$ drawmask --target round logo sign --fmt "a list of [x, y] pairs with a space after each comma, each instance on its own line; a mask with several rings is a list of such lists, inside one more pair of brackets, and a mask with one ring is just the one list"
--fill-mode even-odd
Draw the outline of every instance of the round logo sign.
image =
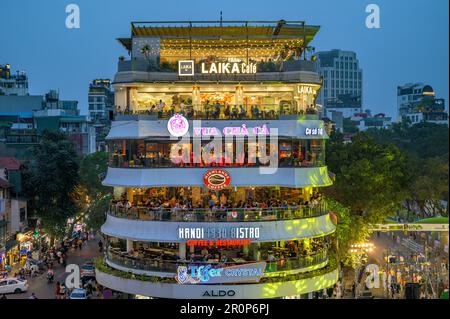
[[107, 289], [103, 291], [103, 295], [104, 299], [110, 299], [112, 296], [112, 291], [108, 289]]
[[183, 115], [179, 114], [175, 114], [168, 120], [167, 127], [168, 130], [171, 135], [176, 137], [180, 137], [186, 134], [189, 130], [189, 123], [188, 121]]
[[231, 180], [231, 178], [228, 172], [224, 170], [220, 169], [211, 169], [213, 170], [209, 170], [204, 174], [203, 179], [204, 185], [208, 188], [214, 190], [218, 190], [222, 189], [226, 187], [230, 184]]

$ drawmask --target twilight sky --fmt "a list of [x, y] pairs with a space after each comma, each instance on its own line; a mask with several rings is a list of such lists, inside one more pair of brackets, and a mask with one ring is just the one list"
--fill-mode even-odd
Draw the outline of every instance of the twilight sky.
[[[62, 99], [77, 99], [84, 115], [87, 110], [87, 93], [90, 80], [97, 78], [113, 78], [120, 54], [126, 56], [126, 52], [115, 39], [130, 35], [130, 21], [187, 20], [219, 20], [219, 12], [223, 11], [223, 20], [305, 20], [307, 24], [320, 25], [321, 29], [311, 44], [319, 51], [337, 48], [356, 52], [363, 70], [363, 92], [364, 108], [394, 116], [396, 107], [396, 85], [411, 82], [425, 82], [434, 88], [438, 97], [443, 97], [448, 105], [449, 51], [449, 0], [277, 0], [222, 0], [218, 1], [202, 0], [177, 1], [173, 0], [156, 1], [144, 0], [13, 0], [0, 0], [0, 64], [9, 63], [13, 70], [27, 70], [30, 80], [30, 94], [45, 94], [50, 88], [59, 89]], [[81, 18], [80, 29], [66, 29], [65, 24], [65, 7], [72, 2], [79, 5]], [[369, 29], [365, 28], [366, 6], [371, 3], [379, 4], [381, 20], [381, 29]]]

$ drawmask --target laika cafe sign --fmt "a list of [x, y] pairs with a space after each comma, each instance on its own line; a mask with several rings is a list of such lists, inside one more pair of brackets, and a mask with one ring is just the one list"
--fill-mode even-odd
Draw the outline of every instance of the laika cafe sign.
[[211, 169], [213, 170], [208, 170], [203, 176], [203, 182], [206, 187], [212, 190], [220, 190], [228, 186], [229, 186], [230, 182], [231, 182], [231, 178], [228, 172], [224, 170], [220, 169]]
[[201, 63], [201, 73], [204, 74], [254, 74], [257, 70], [256, 63], [234, 62], [214, 62], [209, 64], [205, 63]]

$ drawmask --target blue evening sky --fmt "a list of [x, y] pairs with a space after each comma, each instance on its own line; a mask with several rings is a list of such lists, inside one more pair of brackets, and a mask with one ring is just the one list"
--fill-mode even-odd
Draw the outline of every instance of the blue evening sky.
[[[336, 48], [356, 51], [364, 73], [363, 93], [364, 107], [394, 116], [396, 107], [396, 86], [408, 82], [424, 82], [433, 86], [438, 96], [445, 98], [448, 105], [449, 48], [448, 39], [449, 35], [448, 0], [307, 0], [298, 1], [278, 0], [223, 0], [219, 1], [201, 0], [178, 1], [174, 0], [155, 1], [145, 0], [0, 0], [0, 64], [10, 63], [13, 70], [27, 70], [30, 80], [30, 94], [43, 94], [51, 88], [59, 89], [62, 99], [78, 99], [82, 112], [86, 114], [88, 83], [95, 78], [113, 78], [116, 71], [118, 57], [127, 53], [114, 39], [130, 35], [130, 21], [179, 20], [219, 20], [219, 12], [223, 11], [223, 20], [304, 20], [309, 24], [320, 25], [321, 29], [312, 43], [318, 51]], [[65, 25], [65, 6], [71, 3], [79, 4], [81, 14], [81, 29], [67, 29]], [[369, 29], [365, 28], [366, 6], [371, 3], [379, 4], [381, 12], [381, 29]]]

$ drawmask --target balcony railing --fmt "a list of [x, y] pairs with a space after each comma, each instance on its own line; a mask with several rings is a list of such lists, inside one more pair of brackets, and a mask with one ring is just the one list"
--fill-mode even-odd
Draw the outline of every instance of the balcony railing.
[[[316, 62], [307, 60], [293, 60], [289, 61], [269, 62], [256, 62], [257, 68], [257, 73], [294, 72], [296, 71], [317, 72], [317, 66]], [[133, 71], [150, 72], [173, 73], [178, 74], [178, 67], [177, 63], [162, 63], [158, 65], [152, 61], [150, 62], [145, 59], [136, 59], [132, 60], [118, 60], [118, 72], [126, 72]], [[200, 66], [198, 63], [195, 67], [196, 73], [200, 73]], [[184, 60], [187, 58], [179, 55], [178, 60]], [[217, 74], [203, 74], [203, 76], [214, 76]], [[233, 74], [232, 76], [248, 75], [246, 74]]]
[[252, 74], [204, 74], [197, 72], [192, 76], [179, 76], [176, 66], [149, 64], [145, 59], [137, 59], [133, 60], [118, 61], [118, 72], [115, 77], [114, 82], [142, 82], [165, 81], [261, 81], [271, 81], [294, 82], [315, 83], [320, 84], [320, 78], [317, 72], [316, 62], [312, 61], [302, 60], [285, 61], [274, 64], [270, 62], [261, 63], [257, 63], [257, 72]]
[[156, 105], [150, 106], [145, 109], [134, 110], [117, 108], [116, 115], [123, 116], [128, 116], [132, 115], [139, 116], [147, 116], [156, 120], [168, 119], [176, 113], [180, 113], [188, 119], [193, 120], [268, 120], [291, 119], [303, 118], [313, 120], [318, 120], [319, 118], [317, 109], [313, 107], [309, 107], [304, 110], [295, 111], [292, 106], [282, 106], [273, 104], [264, 104], [257, 107], [246, 106], [242, 105], [203, 105], [201, 110], [194, 110], [193, 105], [185, 105], [182, 110], [172, 106], [163, 110], [158, 111]]
[[[203, 265], [207, 264], [213, 267], [223, 267], [243, 265], [256, 262], [258, 261], [212, 263], [202, 262], [191, 262], [183, 260], [169, 260], [153, 259], [141, 257], [133, 257], [125, 253], [109, 250], [108, 250], [106, 254], [109, 261], [120, 266], [137, 270], [159, 272], [163, 272], [176, 274], [178, 266], [182, 266]], [[311, 267], [316, 266], [328, 261], [328, 254], [326, 250], [316, 252], [314, 255], [306, 256], [284, 258], [284, 260], [267, 261], [265, 272], [267, 274], [283, 271], [305, 269]]]
[[133, 206], [129, 208], [117, 206], [119, 204], [110, 204], [109, 214], [116, 217], [135, 220], [152, 221], [194, 222], [243, 222], [266, 221], [274, 221], [300, 219], [323, 216], [328, 213], [326, 202], [321, 202], [317, 204], [302, 205], [287, 207], [255, 208], [239, 208], [218, 210], [202, 209], [189, 209], [175, 208], [171, 209], [159, 208], [152, 208], [141, 206]]

